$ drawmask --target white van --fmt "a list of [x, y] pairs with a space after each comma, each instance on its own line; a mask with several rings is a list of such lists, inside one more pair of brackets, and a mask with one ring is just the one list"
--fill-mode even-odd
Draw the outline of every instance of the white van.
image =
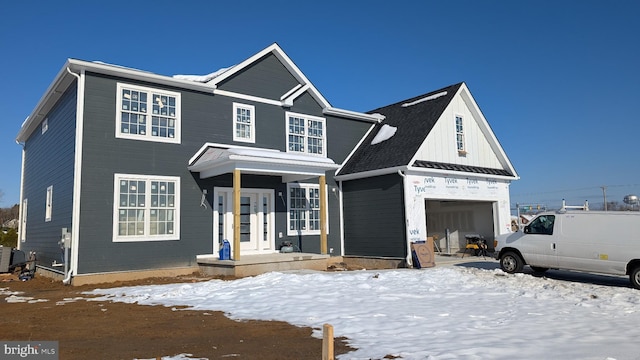
[[640, 212], [616, 212], [567, 210], [563, 207], [561, 211], [540, 213], [525, 227], [524, 231], [501, 235], [495, 241], [495, 257], [499, 260], [502, 270], [508, 273], [521, 272], [525, 264], [537, 272], [543, 272], [549, 269], [561, 269], [617, 275], [629, 275], [631, 283], [636, 289], [640, 289]]

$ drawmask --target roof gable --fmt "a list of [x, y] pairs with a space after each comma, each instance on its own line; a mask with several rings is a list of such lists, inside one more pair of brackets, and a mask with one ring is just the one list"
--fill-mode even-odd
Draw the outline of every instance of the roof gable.
[[[410, 169], [421, 171], [436, 170], [440, 172], [459, 172], [511, 177], [517, 178], [517, 174], [464, 83], [459, 83], [444, 88], [371, 111], [383, 114], [387, 118], [371, 131], [337, 173], [339, 179], [357, 178]], [[465, 132], [469, 146], [473, 150], [469, 155], [458, 153], [455, 144], [455, 117], [459, 113], [465, 120]], [[373, 139], [388, 131], [390, 126], [396, 133], [380, 142], [372, 144]]]
[[[434, 91], [370, 111], [371, 114], [382, 114], [386, 119], [378, 124], [369, 133], [339, 171], [337, 175], [344, 175], [408, 165], [411, 160], [425, 140], [427, 136], [453, 98], [462, 83], [459, 83]], [[393, 137], [371, 146], [371, 142], [385, 124], [397, 129]]]

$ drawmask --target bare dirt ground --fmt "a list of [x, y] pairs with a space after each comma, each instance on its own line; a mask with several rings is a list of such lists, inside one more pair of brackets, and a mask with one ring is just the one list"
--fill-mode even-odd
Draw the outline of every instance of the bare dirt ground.
[[[207, 280], [196, 276], [177, 278], [158, 278], [146, 280], [75, 287], [65, 286], [61, 282], [38, 276], [28, 281], [19, 281], [16, 275], [0, 274], [0, 289], [20, 293], [7, 300], [11, 295], [0, 295], [0, 340], [11, 341], [59, 341], [59, 359], [151, 359], [182, 354], [190, 354], [194, 357], [213, 359], [227, 358], [250, 359], [322, 359], [322, 339], [311, 338], [311, 329], [296, 327], [283, 322], [247, 321], [240, 322], [229, 319], [219, 312], [186, 310], [174, 311], [167, 307], [105, 302], [87, 301], [91, 296], [81, 293], [97, 288], [183, 282], [191, 282]], [[352, 350], [340, 339], [335, 340], [335, 354], [343, 354]], [[17, 296], [34, 299], [21, 302], [9, 302]], [[83, 298], [72, 301], [64, 299]]]

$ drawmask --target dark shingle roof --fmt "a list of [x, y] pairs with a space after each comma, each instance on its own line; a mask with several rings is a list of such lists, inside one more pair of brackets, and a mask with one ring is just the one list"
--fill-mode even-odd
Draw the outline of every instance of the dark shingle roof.
[[[373, 129], [344, 166], [338, 175], [343, 175], [407, 165], [424, 141], [463, 83], [459, 83], [435, 91], [370, 111], [370, 114], [379, 113], [385, 116], [385, 120]], [[375, 145], [371, 145], [371, 141], [385, 123], [386, 124], [397, 128], [396, 134], [389, 139]], [[446, 91], [447, 94], [430, 100], [416, 103], [410, 106], [402, 106]]]
[[416, 160], [411, 166], [417, 167], [444, 170], [456, 171], [474, 173], [491, 175], [514, 176], [510, 171], [502, 169], [498, 169], [488, 168], [473, 166], [454, 164], [443, 163], [420, 160]]

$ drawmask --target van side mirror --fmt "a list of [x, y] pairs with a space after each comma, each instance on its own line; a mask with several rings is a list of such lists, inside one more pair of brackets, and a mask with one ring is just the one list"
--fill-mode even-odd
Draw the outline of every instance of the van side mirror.
[[530, 232], [530, 226], [528, 225], [524, 227], [524, 232], [525, 234], [529, 234]]

